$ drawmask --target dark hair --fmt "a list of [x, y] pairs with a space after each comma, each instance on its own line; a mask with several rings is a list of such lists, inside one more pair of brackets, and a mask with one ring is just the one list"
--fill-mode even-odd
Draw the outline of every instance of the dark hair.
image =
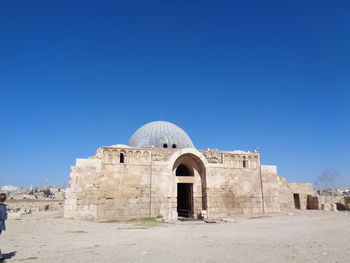
[[7, 198], [5, 193], [0, 193], [0, 202], [4, 202], [6, 199]]

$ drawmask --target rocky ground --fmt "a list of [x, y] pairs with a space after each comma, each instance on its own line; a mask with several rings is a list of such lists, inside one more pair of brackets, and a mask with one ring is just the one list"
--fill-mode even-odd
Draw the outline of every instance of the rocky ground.
[[277, 214], [260, 216], [238, 217], [232, 222], [228, 223], [222, 222], [209, 224], [202, 222], [184, 222], [168, 223], [140, 222], [134, 221], [126, 223], [114, 222], [102, 223], [63, 219], [63, 211], [46, 211], [22, 216], [19, 220], [12, 219], [7, 221], [7, 231], [2, 233], [0, 240], [0, 246], [8, 262], [148, 262], [280, 262], [349, 262], [350, 256], [350, 212], [299, 211], [283, 212]]
[[53, 200], [55, 199], [47, 200], [32, 200], [24, 199], [22, 200], [10, 200], [6, 201], [8, 216], [9, 219], [19, 219], [24, 215], [35, 213], [40, 211], [59, 210], [63, 210], [64, 206], [64, 200]]

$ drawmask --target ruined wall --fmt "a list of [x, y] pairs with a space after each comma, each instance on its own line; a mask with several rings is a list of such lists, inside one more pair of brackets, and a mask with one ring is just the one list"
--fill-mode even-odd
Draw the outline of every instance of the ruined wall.
[[[289, 183], [289, 186], [293, 193], [293, 194], [295, 193], [299, 194], [300, 200], [300, 209], [305, 210], [307, 209], [307, 197], [308, 195], [313, 196], [315, 192], [311, 183]], [[293, 200], [294, 202], [294, 197]]]
[[275, 212], [280, 211], [279, 198], [279, 190], [277, 172], [277, 168], [276, 166], [268, 165], [261, 165], [261, 176], [263, 193], [264, 207], [264, 212], [267, 213]]
[[303, 210], [307, 209], [307, 195], [314, 196], [314, 191], [313, 187], [311, 183], [291, 183], [287, 182], [285, 178], [284, 178], [280, 176], [278, 177], [279, 189], [279, 198], [280, 206], [281, 210], [286, 209], [294, 209], [295, 207], [294, 194], [298, 194], [299, 195], [300, 205], [300, 209], [304, 209]]
[[307, 195], [307, 209], [314, 210], [316, 210], [320, 209], [320, 205], [318, 196], [315, 196]]
[[350, 196], [346, 196], [348, 197], [344, 197], [344, 202], [347, 209], [348, 210], [350, 211]]
[[338, 196], [319, 196], [320, 195], [317, 196], [319, 205], [318, 209], [324, 210], [327, 211], [331, 211], [333, 210], [332, 207], [333, 204], [336, 204], [337, 210], [350, 210], [350, 197]]
[[64, 204], [63, 200], [32, 200], [29, 202], [25, 200], [8, 200], [6, 203], [8, 212], [20, 212], [21, 215], [35, 213], [33, 212], [46, 211], [62, 210], [64, 206]]
[[286, 180], [286, 179], [281, 176], [278, 176], [279, 192], [279, 200], [280, 208], [281, 210], [288, 209], [292, 209], [294, 208], [294, 204], [293, 193], [289, 186], [289, 184]]
[[67, 218], [74, 218], [97, 219], [98, 199], [100, 180], [100, 175], [102, 162], [98, 159], [76, 159], [76, 166], [71, 166], [70, 183], [70, 188], [66, 188], [65, 207], [64, 216]]

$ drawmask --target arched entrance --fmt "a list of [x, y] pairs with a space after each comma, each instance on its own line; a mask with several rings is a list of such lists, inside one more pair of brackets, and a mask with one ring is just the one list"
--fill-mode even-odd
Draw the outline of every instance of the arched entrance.
[[176, 178], [177, 188], [176, 194], [177, 200], [177, 211], [178, 217], [183, 217], [198, 218], [201, 214], [202, 210], [207, 210], [206, 181], [206, 168], [204, 162], [205, 158], [196, 150], [190, 150], [192, 151], [177, 156], [173, 164], [172, 171], [173, 169], [173, 174]]

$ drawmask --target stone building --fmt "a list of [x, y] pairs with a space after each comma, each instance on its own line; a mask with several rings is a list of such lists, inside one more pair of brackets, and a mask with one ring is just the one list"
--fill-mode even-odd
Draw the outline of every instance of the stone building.
[[163, 121], [157, 121], [146, 124], [136, 131], [130, 139], [127, 145], [104, 146], [98, 149], [94, 156], [87, 159], [76, 159], [76, 165], [71, 167], [70, 186], [66, 191], [65, 210], [65, 217], [95, 220], [120, 219], [162, 216], [168, 220], [175, 220], [179, 217], [207, 218], [215, 220], [226, 218], [236, 215], [268, 213], [292, 208], [307, 209], [307, 200], [315, 193], [311, 183], [289, 183], [282, 177], [278, 176], [276, 166], [261, 164], [259, 152], [239, 151], [197, 150], [188, 135], [179, 127], [171, 123]]

